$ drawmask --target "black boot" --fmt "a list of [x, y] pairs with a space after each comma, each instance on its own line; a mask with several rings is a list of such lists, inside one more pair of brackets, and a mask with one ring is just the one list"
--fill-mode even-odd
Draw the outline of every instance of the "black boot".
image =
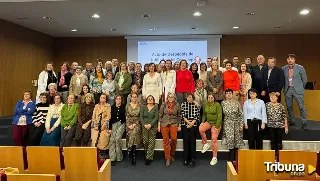
[[234, 154], [235, 150], [233, 149], [229, 149], [229, 161], [231, 161], [231, 162], [235, 160], [233, 160], [234, 158]]
[[238, 148], [235, 148], [234, 150], [233, 161], [237, 161], [237, 154]]
[[134, 167], [136, 164], [136, 147], [137, 146], [133, 145], [131, 151], [131, 155], [132, 159], [131, 163]]
[[127, 151], [126, 160], [129, 160], [132, 156], [132, 149], [133, 145], [132, 147], [128, 147]]

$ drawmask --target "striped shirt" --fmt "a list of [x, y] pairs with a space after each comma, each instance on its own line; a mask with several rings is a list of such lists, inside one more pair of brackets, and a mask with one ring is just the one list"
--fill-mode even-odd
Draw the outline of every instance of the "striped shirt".
[[45, 122], [49, 107], [49, 103], [41, 103], [41, 102], [36, 105], [36, 110], [33, 115], [32, 118], [32, 123], [38, 122], [42, 124], [46, 123]]
[[[199, 121], [200, 115], [200, 111], [198, 106], [193, 102], [189, 103], [190, 102], [183, 102], [181, 105], [181, 111], [182, 119], [187, 118], [189, 120], [196, 120], [195, 124], [194, 125], [194, 126], [198, 126], [197, 125]], [[183, 119], [181, 125], [186, 125], [186, 123]]]

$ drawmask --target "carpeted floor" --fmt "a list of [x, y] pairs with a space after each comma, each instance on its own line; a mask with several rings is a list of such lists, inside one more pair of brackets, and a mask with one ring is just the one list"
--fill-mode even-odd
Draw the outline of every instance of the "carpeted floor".
[[200, 158], [196, 160], [196, 167], [186, 166], [188, 167], [183, 166], [182, 160], [177, 160], [173, 163], [171, 167], [167, 168], [164, 164], [164, 160], [162, 160], [158, 157], [148, 166], [145, 165], [143, 159], [140, 155], [136, 166], [131, 166], [130, 161], [125, 160], [117, 163], [117, 165], [111, 168], [112, 177], [111, 181], [226, 181], [226, 160], [219, 160], [215, 166], [212, 166], [209, 164], [210, 160], [205, 160], [204, 158]]

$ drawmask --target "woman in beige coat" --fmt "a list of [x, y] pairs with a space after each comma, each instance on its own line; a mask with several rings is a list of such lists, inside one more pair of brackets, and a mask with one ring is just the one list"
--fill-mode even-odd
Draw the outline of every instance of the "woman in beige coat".
[[99, 103], [95, 105], [95, 107], [93, 111], [92, 120], [87, 122], [84, 126], [85, 129], [87, 125], [91, 123], [91, 133], [92, 147], [98, 147], [100, 156], [102, 159], [106, 159], [109, 152], [108, 148], [109, 144], [110, 131], [109, 130], [109, 121], [111, 117], [111, 108], [110, 104], [107, 103], [107, 96], [103, 93], [100, 97], [100, 101]]
[[76, 68], [76, 72], [72, 77], [70, 82], [69, 91], [69, 95], [74, 95], [78, 103], [78, 97], [80, 94], [83, 86], [87, 84], [88, 84], [88, 80], [87, 76], [83, 75], [82, 72], [82, 68], [81, 66], [77, 66]]

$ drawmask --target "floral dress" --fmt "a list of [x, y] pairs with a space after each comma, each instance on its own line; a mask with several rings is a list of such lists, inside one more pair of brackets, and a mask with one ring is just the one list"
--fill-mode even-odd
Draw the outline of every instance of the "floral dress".
[[241, 129], [239, 128], [243, 127], [244, 122], [243, 117], [243, 112], [241, 107], [238, 101], [233, 100], [229, 101], [222, 101], [221, 105], [223, 109], [224, 117], [223, 129], [222, 144], [226, 145], [228, 149], [240, 148], [244, 145], [243, 138], [243, 132], [239, 130]]
[[[126, 109], [126, 144], [128, 148], [134, 145], [139, 146], [141, 143], [142, 138], [141, 137], [142, 133], [140, 121], [140, 113], [141, 105], [139, 104], [138, 103], [134, 109], [131, 105], [132, 104], [127, 104]], [[136, 124], [133, 129], [129, 129], [129, 126], [133, 125], [131, 124]]]

